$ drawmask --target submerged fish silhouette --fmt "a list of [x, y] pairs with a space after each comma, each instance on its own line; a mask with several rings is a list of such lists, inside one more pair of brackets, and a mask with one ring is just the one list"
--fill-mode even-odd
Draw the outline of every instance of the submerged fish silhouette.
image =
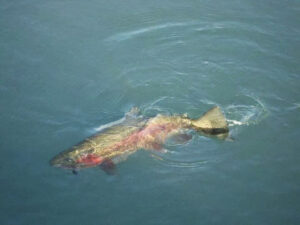
[[155, 118], [145, 119], [138, 115], [139, 111], [137, 108], [133, 108], [126, 116], [124, 120], [120, 123], [104, 129], [98, 133], [88, 138], [76, 145], [54, 157], [50, 162], [52, 166], [70, 169], [76, 174], [76, 169], [92, 167], [98, 165], [109, 174], [113, 173], [115, 167], [115, 163], [125, 160], [127, 156], [135, 152], [140, 149], [145, 149], [163, 151], [163, 145], [168, 138], [173, 137], [182, 142], [189, 140], [191, 136], [187, 134], [187, 130], [195, 130], [201, 134], [206, 135], [213, 136], [224, 139], [228, 136], [228, 127], [227, 122], [219, 107], [215, 106], [198, 119], [193, 120], [184, 115], [180, 116], [175, 115], [173, 116], [157, 115]]

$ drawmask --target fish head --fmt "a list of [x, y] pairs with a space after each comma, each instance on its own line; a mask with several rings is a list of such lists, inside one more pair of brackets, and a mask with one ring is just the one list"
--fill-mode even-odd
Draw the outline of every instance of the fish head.
[[50, 161], [50, 165], [66, 169], [72, 169], [83, 168], [92, 167], [100, 164], [104, 161], [104, 157], [99, 155], [100, 154], [95, 154], [95, 152], [93, 148], [83, 146], [77, 147], [79, 146], [75, 146], [68, 150], [57, 155], [52, 159]]
[[75, 152], [70, 151], [68, 152], [63, 152], [57, 155], [50, 160], [50, 165], [56, 167], [70, 169], [78, 168], [79, 167], [77, 162], [78, 158], [75, 153]]

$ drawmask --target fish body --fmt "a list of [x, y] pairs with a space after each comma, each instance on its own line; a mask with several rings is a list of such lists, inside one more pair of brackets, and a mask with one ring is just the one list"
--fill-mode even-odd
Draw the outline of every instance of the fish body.
[[154, 118], [146, 119], [137, 116], [137, 109], [133, 108], [126, 117], [126, 119], [121, 123], [105, 129], [98, 133], [88, 138], [76, 145], [54, 157], [49, 163], [54, 166], [70, 169], [86, 168], [100, 165], [105, 168], [113, 168], [115, 163], [125, 160], [127, 156], [135, 152], [140, 149], [146, 149], [159, 151], [163, 149], [163, 145], [168, 138], [178, 135], [187, 139], [186, 131], [193, 129], [207, 135], [214, 135], [223, 138], [227, 136], [228, 132], [228, 128], [226, 120], [219, 107], [214, 107], [198, 119], [194, 120], [184, 116], [172, 116], [158, 115]]

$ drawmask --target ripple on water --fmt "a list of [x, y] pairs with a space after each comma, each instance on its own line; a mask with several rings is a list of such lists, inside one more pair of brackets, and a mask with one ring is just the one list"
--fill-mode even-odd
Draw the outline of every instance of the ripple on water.
[[114, 41], [119, 42], [134, 38], [140, 35], [142, 35], [146, 33], [153, 32], [159, 30], [171, 28], [175, 27], [188, 26], [196, 24], [194, 21], [190, 21], [192, 22], [173, 22], [155, 25], [142, 28], [130, 31], [118, 33], [118, 34], [109, 37], [104, 41]]
[[[265, 54], [266, 48], [248, 35], [254, 32], [257, 37], [271, 35], [257, 26], [229, 21], [211, 22], [189, 21], [185, 22], [171, 22], [144, 27], [115, 34], [105, 39], [106, 44], [122, 49], [130, 47], [129, 41], [133, 40], [136, 45], [140, 44], [140, 48], [137, 48], [135, 63], [127, 64], [118, 77], [118, 81], [122, 80], [127, 84], [123, 99], [140, 100], [129, 93], [143, 91], [144, 95], [151, 89], [148, 100], [144, 98], [140, 106], [142, 114], [148, 118], [159, 114], [179, 114], [188, 113], [190, 117], [197, 117], [204, 113], [203, 109], [207, 109], [215, 105], [220, 105], [228, 119], [231, 135], [238, 136], [244, 126], [257, 125], [268, 116], [268, 110], [258, 97], [242, 93], [234, 99], [230, 99], [230, 104], [220, 104], [214, 96], [208, 97], [207, 91], [219, 89], [220, 85], [223, 86], [224, 82], [217, 83], [218, 79], [223, 77], [223, 73], [231, 73], [232, 65], [236, 65], [237, 59], [230, 58], [231, 54], [225, 54], [229, 44], [231, 49], [238, 49], [243, 46], [244, 51], [255, 49], [255, 53]], [[156, 152], [152, 153], [153, 158], [166, 166], [179, 167], [204, 167], [210, 163], [225, 159], [223, 155], [231, 152], [220, 151], [224, 142], [194, 134], [192, 140], [183, 145], [166, 145], [167, 153], [163, 154]], [[156, 86], [166, 89], [158, 94], [154, 90], [162, 90]], [[167, 87], [176, 87], [176, 91], [171, 90]], [[140, 43], [138, 39], [145, 39], [147, 40]], [[213, 57], [210, 52], [214, 52]], [[143, 56], [143, 60], [138, 59]]]
[[[198, 135], [195, 131], [191, 131], [193, 138], [185, 144], [172, 143], [172, 141], [167, 141], [164, 153], [156, 152], [150, 152], [153, 159], [162, 164], [169, 167], [191, 168], [206, 167], [213, 163], [217, 163], [225, 159], [232, 152], [228, 151], [220, 151], [223, 149], [224, 141], [221, 141], [207, 137]], [[254, 96], [246, 95], [240, 95], [228, 106], [221, 106], [228, 120], [230, 128], [230, 135], [233, 135], [235, 139], [242, 131], [242, 126], [253, 126], [258, 124], [268, 116], [268, 110], [260, 99]], [[158, 114], [163, 114], [167, 115], [188, 113], [193, 110], [197, 110], [198, 112], [197, 117], [204, 113], [203, 109], [207, 109], [214, 105], [220, 105], [213, 101], [208, 99], [202, 99], [200, 104], [191, 102], [187, 99], [183, 99], [167, 96], [163, 96], [153, 101], [140, 106], [141, 113], [145, 118], [152, 117]], [[119, 120], [95, 128], [93, 132], [99, 132], [106, 128], [117, 124], [124, 121], [124, 117]]]
[[[154, 152], [151, 154], [154, 159], [167, 166], [176, 167], [187, 167], [191, 168], [198, 167], [205, 167], [211, 163], [215, 163], [225, 158], [223, 154], [230, 154], [230, 152], [219, 151], [224, 143], [218, 140], [198, 135], [196, 132], [192, 132], [194, 137], [187, 143], [181, 145], [166, 143], [166, 153], [160, 153]], [[268, 116], [268, 110], [261, 100], [255, 96], [245, 95], [241, 95], [235, 100], [241, 104], [235, 103], [223, 107], [221, 106], [228, 120], [228, 123], [230, 127], [230, 135], [238, 136], [238, 134], [242, 131], [241, 127], [248, 126], [257, 125]], [[151, 103], [144, 106], [142, 110], [144, 114], [154, 115], [159, 113], [168, 114], [174, 114], [173, 110], [165, 107], [165, 102], [178, 101], [178, 99], [165, 96], [156, 100]], [[207, 99], [202, 101], [206, 106], [201, 108], [209, 108], [217, 103]], [[197, 109], [202, 107], [193, 106]], [[192, 104], [190, 101], [188, 104]]]

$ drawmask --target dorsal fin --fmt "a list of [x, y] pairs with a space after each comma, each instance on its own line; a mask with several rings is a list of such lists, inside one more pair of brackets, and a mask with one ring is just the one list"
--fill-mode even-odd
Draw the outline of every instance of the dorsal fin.
[[126, 113], [126, 118], [134, 118], [138, 116], [140, 112], [140, 109], [137, 107], [132, 107], [130, 111]]
[[130, 111], [125, 114], [125, 118], [123, 122], [123, 125], [130, 126], [143, 126], [146, 121], [144, 121], [144, 117], [140, 114], [140, 109], [137, 107], [132, 107]]

